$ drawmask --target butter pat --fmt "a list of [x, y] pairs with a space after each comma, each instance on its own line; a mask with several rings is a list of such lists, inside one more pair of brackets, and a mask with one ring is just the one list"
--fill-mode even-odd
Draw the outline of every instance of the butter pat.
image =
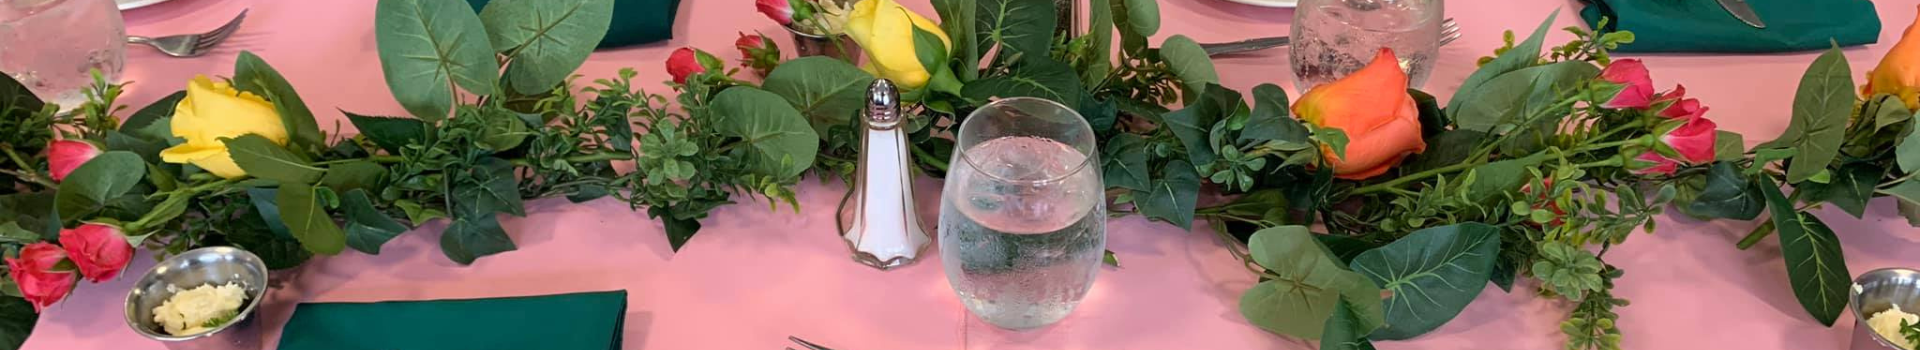
[[1899, 332], [1903, 321], [1910, 324], [1920, 323], [1920, 316], [1903, 311], [1899, 305], [1892, 305], [1892, 309], [1876, 313], [1868, 319], [1868, 325], [1874, 332], [1895, 345], [1903, 349], [1914, 349], [1914, 344], [1910, 342]]
[[232, 282], [221, 286], [204, 285], [191, 289], [178, 292], [153, 310], [153, 320], [160, 325], [166, 332], [175, 336], [184, 336], [208, 331], [207, 322], [234, 314], [245, 301], [246, 293], [244, 289]]

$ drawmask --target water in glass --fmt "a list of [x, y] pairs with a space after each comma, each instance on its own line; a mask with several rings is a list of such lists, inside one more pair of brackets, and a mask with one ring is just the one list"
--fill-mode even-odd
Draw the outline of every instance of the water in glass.
[[1296, 88], [1304, 91], [1312, 87], [1339, 79], [1361, 68], [1371, 61], [1382, 47], [1391, 48], [1399, 60], [1402, 69], [1408, 73], [1411, 87], [1422, 87], [1435, 65], [1443, 18], [1443, 0], [1302, 0], [1296, 10], [1293, 24], [1290, 59]]
[[114, 0], [0, 0], [0, 70], [20, 82], [42, 99], [70, 110], [85, 100], [82, 91], [92, 82], [90, 71], [98, 69], [109, 82], [117, 81], [124, 65], [125, 39], [124, 25]]
[[[1059, 120], [1018, 122], [978, 128], [962, 127], [959, 138], [962, 151], [955, 155], [943, 195], [939, 226], [941, 254], [950, 283], [965, 306], [974, 314], [992, 325], [1012, 329], [1029, 329], [1051, 324], [1065, 318], [1088, 292], [1099, 269], [1105, 247], [1105, 215], [1103, 184], [1093, 158], [1092, 133], [1078, 115], [1054, 103], [1037, 100], [1060, 109]], [[990, 118], [1038, 118], [1029, 113], [1014, 112], [1001, 117], [976, 113], [963, 124], [988, 123]], [[1077, 125], [1059, 121], [1077, 122], [1078, 128], [1065, 128], [1064, 136], [1041, 128]]]

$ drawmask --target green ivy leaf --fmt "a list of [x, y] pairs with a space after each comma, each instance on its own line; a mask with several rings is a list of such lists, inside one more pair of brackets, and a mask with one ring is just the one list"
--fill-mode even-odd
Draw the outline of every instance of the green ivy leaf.
[[676, 252], [688, 242], [691, 238], [702, 227], [697, 219], [687, 218], [679, 218], [671, 214], [669, 208], [656, 206], [648, 209], [649, 218], [660, 220], [663, 224], [665, 233], [671, 248]]
[[398, 235], [406, 231], [408, 228], [376, 209], [366, 190], [354, 189], [346, 192], [341, 201], [341, 209], [346, 219], [346, 234], [347, 244], [355, 250], [368, 254], [379, 254], [383, 245]]
[[515, 91], [524, 94], [537, 94], [546, 92], [558, 85], [570, 74], [582, 65], [605, 35], [613, 17], [614, 0], [491, 0], [479, 15], [494, 51], [511, 58], [513, 63], [506, 67], [505, 77]]
[[1152, 180], [1146, 193], [1136, 199], [1138, 211], [1149, 218], [1165, 221], [1181, 228], [1190, 230], [1194, 216], [1200, 186], [1199, 175], [1192, 165], [1182, 160], [1174, 160], [1166, 164], [1160, 177]]
[[1078, 77], [1071, 67], [1065, 64], [1041, 57], [1027, 59], [1013, 69], [1011, 74], [988, 77], [966, 84], [961, 90], [961, 95], [969, 100], [981, 102], [989, 101], [996, 97], [1004, 98], [1019, 97], [1035, 97], [1055, 101], [1067, 106], [1076, 106], [1080, 104], [1079, 98], [1084, 94]]
[[1285, 91], [1275, 84], [1261, 84], [1252, 90], [1254, 105], [1247, 124], [1240, 134], [1238, 142], [1257, 142], [1278, 141], [1305, 145], [1309, 132], [1300, 122], [1292, 118], [1288, 98]]
[[1280, 226], [1257, 231], [1249, 238], [1248, 245], [1253, 260], [1276, 275], [1274, 279], [1259, 283], [1242, 295], [1239, 309], [1249, 322], [1269, 332], [1306, 339], [1315, 339], [1323, 335], [1338, 304], [1344, 301], [1352, 304], [1355, 314], [1353, 328], [1364, 334], [1382, 324], [1379, 291], [1362, 276], [1340, 266], [1324, 247], [1320, 246], [1304, 226]]
[[984, 51], [997, 45], [1002, 48], [1002, 55], [1022, 54], [1029, 59], [1045, 58], [1048, 53], [1057, 18], [1055, 9], [1051, 0], [977, 0], [976, 30], [980, 34], [976, 37], [978, 50]]
[[781, 96], [805, 117], [817, 135], [825, 138], [829, 127], [849, 125], [851, 119], [865, 107], [867, 88], [875, 80], [873, 76], [846, 62], [829, 57], [816, 56], [799, 58], [782, 63], [769, 73], [761, 87], [765, 90]]
[[[1558, 16], [1560, 10], [1556, 9], [1540, 23], [1538, 27], [1522, 42], [1501, 54], [1469, 75], [1456, 91], [1463, 92], [1454, 94], [1447, 105], [1446, 114], [1456, 122], [1460, 121], [1460, 107], [1474, 100], [1480, 99], [1484, 85], [1499, 76], [1538, 64], [1541, 46], [1546, 34]], [[1463, 123], [1461, 128], [1466, 128]]]
[[1705, 189], [1690, 203], [1686, 203], [1681, 207], [1690, 213], [1707, 218], [1722, 218], [1746, 221], [1754, 219], [1765, 209], [1762, 197], [1757, 189], [1733, 162], [1721, 161], [1712, 165], [1706, 176]]
[[223, 139], [234, 162], [251, 177], [273, 180], [283, 183], [313, 184], [324, 175], [326, 170], [309, 165], [307, 160], [279, 145], [257, 134], [246, 134], [239, 138]]
[[109, 200], [126, 194], [139, 184], [146, 172], [145, 164], [138, 155], [125, 151], [109, 151], [95, 157], [74, 170], [59, 185], [59, 189], [55, 197], [55, 206], [60, 214], [69, 219], [80, 219], [102, 208]]
[[511, 238], [500, 225], [494, 212], [461, 212], [456, 215], [441, 236], [440, 245], [443, 253], [451, 260], [462, 265], [469, 265], [479, 258], [518, 249]]
[[1843, 54], [1837, 47], [1818, 57], [1803, 75], [1795, 96], [1793, 113], [1788, 128], [1777, 139], [1758, 146], [1762, 148], [1793, 147], [1798, 150], [1787, 170], [1788, 183], [1802, 183], [1828, 167], [1839, 153], [1839, 148], [1845, 140], [1844, 133], [1853, 110], [1854, 95], [1851, 71]]
[[262, 96], [272, 102], [283, 123], [287, 133], [294, 144], [315, 148], [325, 147], [325, 141], [314, 115], [288, 81], [276, 70], [259, 57], [247, 51], [242, 51], [235, 62], [235, 74], [232, 80], [234, 87], [239, 90], [253, 92]]
[[325, 255], [339, 254], [345, 247], [345, 235], [325, 211], [325, 205], [320, 202], [317, 193], [320, 189], [303, 183], [283, 183], [276, 193], [276, 203], [280, 209], [280, 219], [287, 227], [292, 235], [311, 253]]
[[1387, 326], [1373, 333], [1372, 338], [1378, 340], [1402, 340], [1425, 334], [1452, 319], [1472, 301], [1486, 285], [1500, 247], [1500, 228], [1478, 223], [1464, 223], [1419, 230], [1397, 241], [1361, 254], [1350, 265], [1353, 270], [1369, 278], [1383, 289], [1393, 292], [1385, 304]]
[[511, 164], [505, 160], [493, 157], [488, 157], [480, 160], [462, 176], [460, 181], [455, 183], [451, 195], [454, 199], [456, 219], [478, 217], [480, 213], [507, 213], [517, 216], [525, 216], [522, 199], [518, 191], [519, 186]]
[[1717, 161], [1736, 161], [1743, 160], [1745, 156], [1744, 136], [1738, 133], [1724, 130], [1716, 130], [1715, 152]]
[[1149, 163], [1150, 157], [1146, 150], [1147, 142], [1140, 136], [1128, 133], [1121, 133], [1110, 139], [1105, 146], [1106, 155], [1102, 157], [1103, 163], [1103, 178], [1107, 186], [1142, 191], [1149, 190]]
[[20, 349], [35, 327], [39, 316], [31, 304], [22, 298], [14, 296], [0, 297], [0, 349]]
[[423, 140], [427, 137], [426, 124], [418, 119], [368, 116], [342, 111], [362, 135], [389, 153], [395, 155], [399, 155], [404, 147], [411, 144], [423, 144]]
[[1769, 176], [1761, 176], [1760, 189], [1765, 194], [1778, 235], [1792, 290], [1802, 306], [1817, 321], [1826, 326], [1831, 326], [1846, 306], [1849, 298], [1847, 289], [1851, 282], [1840, 243], [1831, 229], [1815, 216], [1797, 211]]
[[799, 175], [813, 164], [819, 145], [819, 136], [807, 124], [806, 119], [779, 96], [769, 92], [749, 87], [737, 87], [724, 90], [713, 99], [710, 108], [714, 118], [713, 127], [722, 135], [739, 138], [747, 146], [751, 169], [758, 174], [784, 179]]
[[1167, 68], [1175, 74], [1185, 86], [1188, 104], [1193, 103], [1209, 84], [1220, 84], [1220, 78], [1211, 60], [1204, 49], [1198, 43], [1183, 35], [1175, 35], [1165, 40], [1158, 52], [1161, 57], [1167, 64]]
[[1874, 107], [1873, 111], [1875, 131], [1911, 120], [1915, 113], [1900, 100], [1898, 96], [1887, 94], [1878, 94], [1868, 98]]
[[1880, 179], [1884, 176], [1885, 170], [1871, 163], [1850, 163], [1841, 167], [1827, 183], [1806, 182], [1799, 186], [1805, 191], [1799, 198], [1802, 202], [1808, 203], [1829, 202], [1857, 218], [1863, 217], [1868, 202], [1872, 197]]
[[497, 79], [500, 68], [493, 49], [485, 39], [488, 34], [480, 18], [465, 1], [458, 0], [379, 0], [375, 10], [375, 39], [386, 82], [397, 101], [413, 115], [427, 121], [445, 120], [451, 110], [454, 96], [450, 85], [457, 85], [475, 95], [493, 95], [497, 90]]

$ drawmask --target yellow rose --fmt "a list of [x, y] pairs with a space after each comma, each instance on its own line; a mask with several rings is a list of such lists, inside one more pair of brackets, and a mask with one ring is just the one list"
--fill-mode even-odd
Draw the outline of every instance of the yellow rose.
[[1897, 95], [1908, 108], [1920, 107], [1920, 18], [1916, 18], [1915, 23], [1908, 26], [1901, 38], [1887, 53], [1877, 67], [1867, 74], [1868, 82], [1863, 88], [1863, 92], [1868, 95], [1883, 93]]
[[951, 39], [932, 21], [903, 7], [892, 0], [864, 0], [856, 3], [847, 20], [846, 33], [862, 47], [869, 59], [865, 69], [879, 77], [889, 79], [903, 88], [912, 89], [924, 86], [930, 78], [930, 74], [919, 61], [916, 55], [914, 41], [914, 27], [937, 35], [947, 48], [951, 50]]
[[176, 106], [170, 125], [174, 136], [186, 139], [185, 143], [164, 150], [161, 154], [164, 161], [170, 163], [189, 163], [223, 178], [233, 178], [248, 175], [231, 158], [225, 145], [220, 139], [256, 134], [283, 146], [288, 142], [289, 136], [280, 117], [272, 104], [260, 97], [250, 93], [238, 91], [225, 82], [215, 82], [204, 76], [196, 76], [188, 85], [185, 97]]

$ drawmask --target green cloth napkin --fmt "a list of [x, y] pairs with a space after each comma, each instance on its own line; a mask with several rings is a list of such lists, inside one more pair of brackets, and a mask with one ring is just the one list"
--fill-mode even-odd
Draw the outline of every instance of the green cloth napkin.
[[[647, 44], [666, 40], [672, 38], [672, 30], [681, 0], [614, 0], [613, 18], [606, 35], [597, 46], [602, 49]], [[466, 0], [475, 11], [480, 11], [491, 0]]]
[[1588, 0], [1589, 5], [1579, 13], [1591, 28], [1603, 17], [1612, 18], [1604, 31], [1627, 30], [1635, 34], [1636, 42], [1618, 47], [1618, 52], [1695, 52], [1752, 53], [1814, 50], [1830, 48], [1830, 38], [1843, 46], [1876, 43], [1881, 27], [1880, 20], [1872, 3], [1867, 0], [1746, 0], [1768, 27], [1764, 29], [1748, 26], [1728, 12], [1716, 0]]
[[283, 331], [278, 350], [528, 350], [616, 350], [621, 348], [627, 293], [623, 290], [539, 296], [475, 299], [357, 303], [300, 303]]

